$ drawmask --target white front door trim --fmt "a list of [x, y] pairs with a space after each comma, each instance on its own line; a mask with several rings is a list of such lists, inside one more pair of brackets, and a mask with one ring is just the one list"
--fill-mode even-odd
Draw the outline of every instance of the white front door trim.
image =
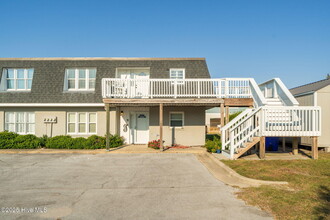
[[132, 127], [132, 131], [131, 133], [133, 137], [132, 138], [134, 144], [147, 144], [147, 143], [149, 139], [149, 112], [144, 112], [132, 112], [131, 115]]
[[126, 145], [127, 144], [135, 144], [136, 142], [136, 134], [142, 132], [136, 132], [136, 128], [135, 130], [136, 124], [136, 114], [139, 113], [146, 113], [148, 121], [147, 125], [148, 131], [147, 129], [147, 134], [144, 135], [143, 143], [142, 143], [140, 138], [140, 144], [146, 144], [149, 140], [149, 107], [121, 107], [120, 109], [122, 113], [121, 112], [120, 119], [120, 136], [124, 137]]

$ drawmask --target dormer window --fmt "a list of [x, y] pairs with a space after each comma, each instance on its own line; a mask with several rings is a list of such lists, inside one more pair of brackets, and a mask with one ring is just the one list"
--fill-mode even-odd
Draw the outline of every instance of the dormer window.
[[65, 78], [65, 85], [64, 90], [71, 91], [94, 91], [95, 89], [96, 69], [97, 68], [69, 68], [71, 69], [66, 69]]
[[1, 83], [1, 90], [6, 91], [30, 91], [32, 86], [32, 81], [33, 77], [34, 69], [16, 68], [5, 68], [3, 71]]

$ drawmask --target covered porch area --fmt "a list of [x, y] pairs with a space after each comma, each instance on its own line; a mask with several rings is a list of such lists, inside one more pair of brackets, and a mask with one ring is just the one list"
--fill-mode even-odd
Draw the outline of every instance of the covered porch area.
[[170, 99], [163, 98], [161, 99], [127, 99], [107, 98], [102, 100], [105, 104], [106, 116], [106, 134], [107, 140], [106, 145], [109, 150], [110, 144], [109, 140], [110, 134], [117, 134], [124, 137], [127, 144], [146, 144], [152, 140], [160, 140], [160, 151], [166, 149], [166, 147], [179, 145], [188, 146], [201, 146], [205, 144], [205, 110], [209, 108], [220, 107], [220, 111], [221, 124], [225, 124], [225, 109], [230, 106], [249, 107], [253, 106], [253, 99], [249, 98], [192, 98]]

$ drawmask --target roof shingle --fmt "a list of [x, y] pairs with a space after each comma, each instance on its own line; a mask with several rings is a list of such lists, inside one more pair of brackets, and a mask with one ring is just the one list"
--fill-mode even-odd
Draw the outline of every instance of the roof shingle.
[[[186, 78], [210, 78], [206, 62], [204, 58], [0, 58], [0, 80], [4, 68], [34, 68], [34, 73], [31, 92], [0, 92], [0, 103], [102, 103], [101, 86], [101, 78], [115, 78], [116, 68], [121, 67], [150, 67], [150, 78], [169, 78], [169, 68], [185, 68]], [[96, 67], [97, 71], [96, 76], [95, 91], [91, 92], [68, 92], [64, 91], [65, 68], [78, 68], [80, 67]]]
[[304, 93], [313, 92], [323, 88], [329, 85], [330, 85], [330, 78], [328, 79], [326, 79], [318, 81], [304, 85], [290, 89], [290, 92], [294, 95], [302, 94]]

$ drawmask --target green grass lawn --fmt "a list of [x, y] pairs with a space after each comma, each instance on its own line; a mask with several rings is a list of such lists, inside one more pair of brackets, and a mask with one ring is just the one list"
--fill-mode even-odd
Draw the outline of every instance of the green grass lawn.
[[246, 201], [248, 204], [257, 206], [271, 213], [278, 219], [330, 219], [330, 153], [319, 153], [319, 160], [260, 160], [251, 161], [249, 160], [222, 161], [240, 174], [247, 177], [264, 180], [286, 181], [290, 184], [287, 186], [269, 186], [253, 187], [244, 189], [238, 193], [238, 197]]

